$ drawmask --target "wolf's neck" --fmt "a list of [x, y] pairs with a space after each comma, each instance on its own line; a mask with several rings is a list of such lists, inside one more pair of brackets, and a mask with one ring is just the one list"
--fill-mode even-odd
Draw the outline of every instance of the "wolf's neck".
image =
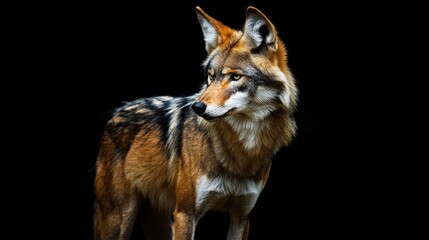
[[266, 122], [262, 121], [256, 121], [252, 119], [244, 119], [228, 118], [224, 120], [231, 128], [234, 133], [241, 144], [246, 151], [251, 151], [254, 149], [260, 148], [262, 144], [262, 132], [265, 130], [269, 130]]
[[287, 144], [285, 140], [293, 135], [294, 129], [289, 129], [292, 125], [287, 122], [291, 120], [285, 111], [281, 110], [270, 114], [263, 119], [258, 119], [236, 116], [232, 117], [228, 117], [217, 122], [213, 123], [212, 137], [217, 159], [221, 162], [224, 167], [232, 171], [242, 171], [244, 170], [250, 174], [256, 174], [258, 170], [268, 165], [276, 152], [283, 146]]

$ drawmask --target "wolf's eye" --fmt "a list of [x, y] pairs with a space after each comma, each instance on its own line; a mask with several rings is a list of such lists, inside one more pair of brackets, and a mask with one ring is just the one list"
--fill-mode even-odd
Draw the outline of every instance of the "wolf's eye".
[[237, 74], [233, 73], [234, 74], [231, 74], [230, 78], [232, 81], [236, 81], [240, 79], [241, 79], [242, 75]]

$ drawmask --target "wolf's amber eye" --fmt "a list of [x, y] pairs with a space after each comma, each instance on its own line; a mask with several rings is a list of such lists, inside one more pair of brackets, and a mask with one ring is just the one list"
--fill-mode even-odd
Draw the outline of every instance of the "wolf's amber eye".
[[232, 81], [236, 81], [240, 79], [241, 79], [242, 75], [237, 74], [233, 73], [234, 74], [231, 74], [230, 78]]

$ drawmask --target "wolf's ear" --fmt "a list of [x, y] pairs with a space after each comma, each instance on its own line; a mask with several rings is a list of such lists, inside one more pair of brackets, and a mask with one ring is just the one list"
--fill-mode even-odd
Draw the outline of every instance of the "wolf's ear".
[[206, 49], [208, 53], [209, 53], [219, 45], [223, 42], [224, 36], [228, 36], [227, 35], [232, 33], [232, 29], [213, 18], [204, 12], [201, 8], [197, 6], [196, 9], [197, 17], [202, 29], [202, 30], [206, 44]]
[[251, 6], [247, 8], [246, 20], [244, 27], [244, 34], [254, 45], [255, 49], [261, 49], [261, 47], [266, 46], [271, 48], [276, 51], [277, 47], [277, 43], [276, 39], [277, 37], [277, 33], [275, 27], [263, 13], [254, 7]]

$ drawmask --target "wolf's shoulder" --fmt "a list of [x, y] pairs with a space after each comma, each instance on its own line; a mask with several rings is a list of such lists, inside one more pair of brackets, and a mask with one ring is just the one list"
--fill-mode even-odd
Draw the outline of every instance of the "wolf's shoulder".
[[111, 118], [109, 124], [121, 123], [132, 124], [141, 124], [146, 122], [159, 121], [169, 117], [175, 113], [180, 112], [191, 104], [195, 100], [194, 96], [181, 97], [169, 96], [157, 96], [151, 97], [142, 98], [129, 102], [127, 102], [120, 107], [114, 110]]
[[181, 97], [163, 96], [156, 96], [154, 97], [148, 97], [142, 98], [129, 102], [124, 103], [122, 106], [116, 109], [115, 110], [113, 115], [129, 113], [128, 114], [150, 113], [148, 112], [156, 111], [160, 109], [164, 108], [171, 104], [171, 102], [173, 102], [181, 99]]

